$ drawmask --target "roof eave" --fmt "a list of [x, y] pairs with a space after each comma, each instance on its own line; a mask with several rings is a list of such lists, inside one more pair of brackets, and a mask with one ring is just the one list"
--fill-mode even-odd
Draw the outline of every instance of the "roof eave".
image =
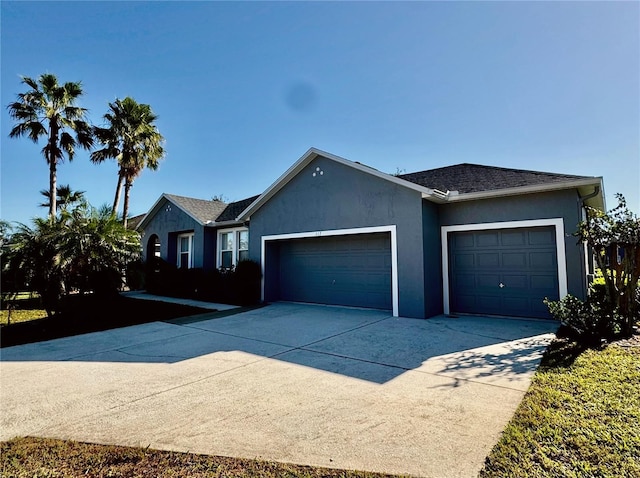
[[229, 221], [214, 222], [216, 221], [209, 222], [204, 224], [205, 227], [219, 228], [220, 227], [239, 226], [244, 225], [245, 221], [231, 220], [227, 220]]
[[445, 202], [457, 202], [508, 196], [546, 192], [567, 189], [584, 189], [580, 192], [586, 194], [589, 187], [599, 187], [601, 192], [590, 201], [592, 206], [604, 209], [604, 204], [603, 181], [602, 177], [589, 178], [537, 185], [515, 187], [511, 188], [459, 194], [449, 196]]

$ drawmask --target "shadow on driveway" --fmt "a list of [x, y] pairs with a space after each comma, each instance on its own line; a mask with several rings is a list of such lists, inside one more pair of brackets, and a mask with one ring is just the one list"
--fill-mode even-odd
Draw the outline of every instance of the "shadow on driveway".
[[232, 316], [180, 325], [159, 322], [2, 349], [1, 361], [65, 361], [141, 363], [176, 363], [208, 355], [224, 357], [225, 353], [237, 352], [284, 361], [380, 384], [390, 381], [409, 370], [446, 376], [457, 380], [480, 380], [505, 385], [510, 382], [516, 383], [534, 371], [557, 323], [549, 321], [471, 317], [452, 318], [438, 317], [426, 320], [391, 317], [388, 312], [382, 311], [284, 303], [277, 304]]

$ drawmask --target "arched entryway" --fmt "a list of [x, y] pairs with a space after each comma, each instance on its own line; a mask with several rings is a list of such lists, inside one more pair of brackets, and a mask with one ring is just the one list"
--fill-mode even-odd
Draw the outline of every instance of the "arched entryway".
[[161, 254], [160, 249], [161, 245], [159, 237], [155, 234], [152, 234], [149, 238], [147, 243], [146, 254], [146, 260], [148, 261], [156, 257], [160, 258]]

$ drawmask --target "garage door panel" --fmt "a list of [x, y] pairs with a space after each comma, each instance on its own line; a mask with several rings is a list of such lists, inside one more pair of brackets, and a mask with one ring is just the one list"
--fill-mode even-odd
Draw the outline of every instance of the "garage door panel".
[[526, 242], [526, 234], [522, 231], [504, 231], [500, 234], [501, 238], [501, 246], [523, 246]]
[[535, 317], [539, 317], [546, 318], [550, 317], [548, 309], [546, 305], [541, 301], [531, 301], [529, 305], [534, 315], [531, 316]]
[[475, 266], [475, 256], [472, 254], [455, 254], [453, 257], [456, 266], [459, 271], [463, 268], [469, 268]]
[[481, 232], [477, 234], [475, 242], [476, 246], [480, 247], [495, 246], [499, 246], [499, 234], [491, 231], [492, 232]]
[[557, 276], [549, 275], [532, 275], [530, 281], [531, 279], [531, 288], [539, 290], [544, 291], [555, 292], [558, 288], [558, 283]]
[[454, 243], [456, 250], [461, 250], [465, 248], [474, 248], [474, 235], [471, 233], [458, 233], [454, 238]]
[[530, 245], [555, 245], [555, 230], [551, 229], [544, 230], [540, 230], [530, 231], [528, 236]]
[[283, 300], [387, 309], [391, 309], [391, 249], [389, 232], [346, 236], [317, 237], [284, 241], [280, 244], [280, 298]]
[[465, 308], [472, 309], [476, 307], [476, 303], [477, 297], [475, 296], [470, 296], [462, 294], [457, 298], [460, 306], [461, 307]]
[[515, 290], [525, 290], [530, 287], [529, 282], [529, 277], [526, 275], [506, 275], [506, 274], [502, 276], [503, 292], [507, 294]]
[[521, 269], [527, 267], [527, 254], [523, 252], [513, 252], [509, 253], [502, 253], [502, 264], [504, 267]]
[[493, 295], [480, 295], [476, 297], [475, 307], [485, 311], [487, 311], [483, 313], [492, 314], [499, 314], [502, 309], [500, 302], [500, 297]]
[[520, 228], [486, 231], [473, 231], [461, 233], [453, 233], [449, 236], [450, 254], [450, 309], [454, 312], [547, 318], [551, 316], [543, 302], [545, 296], [555, 301], [559, 298], [557, 257], [555, 227], [547, 227]]
[[475, 275], [473, 274], [458, 274], [453, 278], [458, 288], [462, 290], [466, 288], [475, 288], [476, 284]]
[[538, 252], [533, 252], [529, 254], [529, 259], [531, 269], [548, 269], [557, 270], [557, 258], [555, 250], [554, 251]]
[[483, 253], [476, 254], [476, 262], [478, 267], [495, 267], [499, 266], [500, 262], [500, 256], [499, 252], [487, 252]]
[[506, 297], [502, 299], [503, 314], [516, 314], [520, 311], [529, 309], [529, 299], [521, 297]]
[[492, 290], [499, 286], [500, 280], [500, 275], [496, 274], [483, 274], [481, 273], [476, 275], [476, 288], [481, 290], [482, 289], [487, 289]]

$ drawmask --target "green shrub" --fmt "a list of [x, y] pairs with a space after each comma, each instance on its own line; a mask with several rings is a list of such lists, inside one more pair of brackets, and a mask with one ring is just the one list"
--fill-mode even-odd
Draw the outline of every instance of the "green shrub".
[[260, 302], [260, 289], [261, 269], [259, 264], [254, 261], [240, 261], [237, 266], [228, 269], [206, 270], [200, 268], [184, 269], [178, 268], [159, 258], [152, 258], [146, 265], [145, 282], [147, 291], [153, 294], [194, 299], [223, 303], [242, 305], [252, 305]]
[[175, 272], [177, 270], [176, 266], [158, 257], [153, 257], [145, 263], [145, 277], [144, 281], [146, 290], [150, 293], [158, 295], [170, 295], [170, 292], [175, 289], [174, 284], [177, 280]]
[[234, 286], [237, 296], [237, 302], [241, 305], [252, 305], [260, 302], [261, 270], [261, 266], [257, 262], [249, 260], [244, 260], [239, 262], [234, 271]]
[[[553, 317], [560, 321], [563, 325], [567, 336], [572, 339], [589, 346], [597, 345], [605, 341], [610, 341], [624, 335], [624, 329], [626, 318], [621, 315], [616, 305], [612, 303], [604, 281], [594, 281], [590, 288], [587, 302], [583, 301], [569, 294], [560, 301], [544, 301]], [[640, 307], [640, 293], [636, 293], [636, 301]]]
[[594, 300], [589, 300], [585, 302], [569, 294], [559, 301], [551, 301], [546, 298], [544, 302], [548, 307], [550, 312], [555, 319], [560, 321], [567, 329], [567, 334], [573, 339], [586, 345], [599, 345], [603, 339], [609, 339], [615, 335], [616, 330], [610, 314], [606, 313], [598, 302]]
[[127, 265], [125, 273], [126, 281], [129, 290], [141, 290], [145, 288], [145, 264], [141, 260], [137, 260], [131, 262]]

